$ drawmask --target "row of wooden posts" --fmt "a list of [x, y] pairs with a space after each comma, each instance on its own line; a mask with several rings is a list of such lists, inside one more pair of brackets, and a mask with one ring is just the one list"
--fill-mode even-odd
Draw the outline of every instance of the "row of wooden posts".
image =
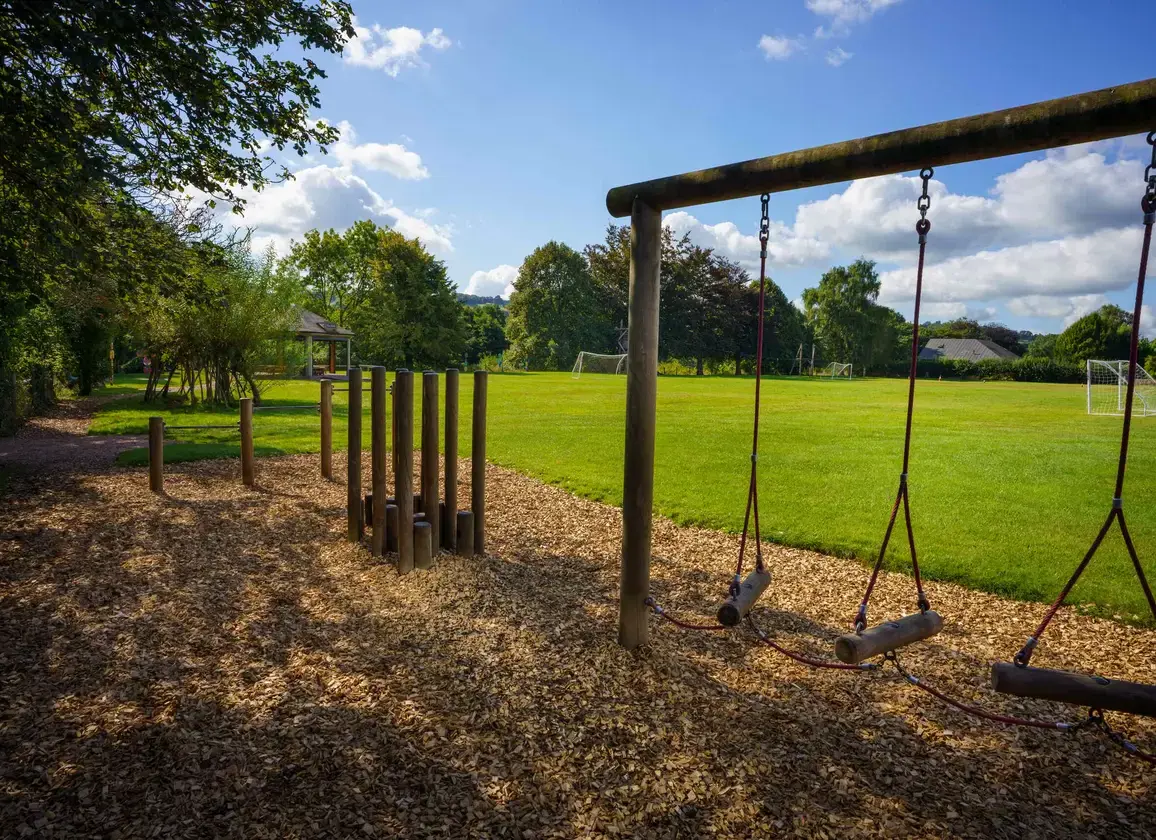
[[[352, 368], [349, 373], [347, 488], [348, 539], [361, 541], [369, 524], [373, 555], [396, 552], [399, 573], [431, 566], [433, 557], [442, 549], [462, 555], [485, 553], [485, 478], [486, 416], [488, 374], [483, 371], [474, 372], [471, 467], [471, 508], [459, 511], [457, 495], [458, 471], [459, 371], [452, 369], [445, 371], [444, 454], [444, 486], [439, 467], [439, 375], [432, 370], [421, 373], [422, 391], [421, 469], [419, 493], [413, 490], [414, 371], [397, 370], [392, 391], [392, 444], [393, 496], [387, 496], [386, 393], [386, 369], [374, 366], [370, 374], [371, 422], [371, 492], [362, 499], [361, 448], [362, 369]], [[332, 480], [332, 429], [331, 424], [332, 382], [322, 382], [322, 474]]]
[[[362, 417], [362, 368], [350, 368], [348, 378], [347, 496], [348, 538], [360, 542], [369, 524], [372, 554], [382, 556], [386, 551], [398, 553], [398, 572], [430, 567], [433, 557], [442, 549], [464, 555], [485, 553], [485, 473], [487, 372], [474, 372], [471, 472], [471, 508], [463, 511], [457, 508], [459, 392], [459, 370], [445, 371], [445, 452], [444, 499], [439, 491], [439, 375], [433, 371], [422, 372], [422, 426], [420, 490], [413, 492], [413, 371], [397, 370], [393, 389], [387, 389], [385, 367], [371, 367], [370, 372], [371, 430], [371, 492], [362, 498], [361, 455]], [[149, 418], [149, 489], [160, 494], [164, 486], [164, 442], [166, 429], [234, 429], [240, 432], [243, 485], [255, 484], [255, 467], [252, 398], [241, 399], [239, 422], [221, 425], [168, 426], [162, 417]], [[320, 418], [321, 474], [326, 480], [333, 480], [332, 433], [333, 380], [321, 381]], [[387, 496], [386, 394], [392, 391], [392, 437], [394, 496]]]

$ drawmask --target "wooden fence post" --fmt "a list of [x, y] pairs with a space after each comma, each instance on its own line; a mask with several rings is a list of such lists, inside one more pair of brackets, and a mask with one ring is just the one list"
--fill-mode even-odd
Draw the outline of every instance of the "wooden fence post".
[[656, 413], [659, 292], [661, 241], [661, 213], [636, 199], [632, 209], [628, 315], [628, 342], [622, 545], [619, 615], [619, 643], [629, 650], [648, 642], [648, 609], [645, 603], [649, 591]]
[[240, 403], [240, 427], [241, 449], [242, 481], [245, 486], [253, 486], [255, 479], [254, 447], [253, 432], [253, 398], [241, 398]]
[[413, 373], [403, 369], [396, 372], [394, 390], [396, 406], [395, 414], [397, 433], [395, 452], [397, 463], [395, 474], [395, 496], [398, 509], [398, 525], [397, 529], [398, 557], [397, 569], [400, 575], [413, 571], [414, 565], [413, 535], [414, 531], [413, 469]]
[[371, 551], [374, 556], [383, 556], [385, 543], [386, 491], [386, 455], [386, 369], [380, 365], [372, 368], [371, 379], [371, 451], [373, 504], [372, 509], [372, 534]]
[[348, 540], [356, 542], [360, 541], [364, 529], [361, 489], [361, 434], [362, 430], [361, 413], [362, 394], [361, 369], [351, 367], [348, 372], [347, 460], [347, 502]]
[[438, 410], [438, 374], [433, 371], [424, 371], [422, 379], [422, 415], [421, 482], [422, 509], [431, 528], [431, 550], [434, 555], [438, 552], [440, 543], [439, 496], [439, 475], [440, 467], [438, 461], [439, 437]]
[[474, 371], [471, 460], [471, 508], [473, 515], [474, 544], [473, 549], [475, 554], [485, 554], [485, 478], [486, 456], [486, 420], [488, 373], [484, 371]]
[[160, 417], [149, 417], [149, 489], [155, 493], [164, 493], [163, 467], [164, 419]]
[[445, 373], [444, 465], [444, 510], [441, 514], [444, 547], [451, 552], [456, 549], [458, 449], [459, 397], [459, 371], [455, 369], [447, 369]]
[[331, 380], [321, 380], [321, 387], [320, 411], [321, 471], [322, 477], [327, 480], [332, 480], [332, 412], [333, 384]]

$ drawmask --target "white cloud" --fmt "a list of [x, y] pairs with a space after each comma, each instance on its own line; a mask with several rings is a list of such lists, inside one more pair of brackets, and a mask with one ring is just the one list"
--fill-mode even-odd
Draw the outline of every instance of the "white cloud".
[[333, 153], [342, 165], [351, 168], [355, 166], [372, 171], [383, 171], [402, 179], [411, 180], [421, 180], [429, 177], [429, 171], [423, 164], [420, 155], [399, 144], [363, 143], [358, 145], [356, 133], [349, 121], [343, 121], [338, 124], [340, 138], [332, 147]]
[[518, 274], [518, 268], [508, 264], [503, 264], [487, 271], [476, 271], [471, 275], [465, 293], [490, 297], [497, 295], [508, 299], [514, 290], [514, 283]]
[[842, 65], [852, 58], [854, 54], [845, 50], [840, 47], [835, 48], [826, 54], [826, 62], [833, 67], [838, 67]]
[[349, 64], [381, 70], [395, 78], [403, 69], [426, 66], [421, 56], [423, 49], [443, 50], [451, 46], [452, 42], [439, 27], [423, 34], [419, 29], [405, 26], [387, 29], [377, 24], [367, 27], [359, 25], [355, 18], [354, 23], [355, 36], [346, 43], [344, 50], [344, 61]]
[[258, 252], [271, 242], [280, 254], [286, 254], [290, 240], [301, 238], [309, 229], [346, 229], [360, 219], [370, 219], [384, 226], [392, 227], [407, 237], [419, 239], [430, 250], [439, 253], [453, 252], [452, 229], [409, 214], [380, 195], [348, 167], [313, 166], [296, 172], [294, 179], [267, 187], [259, 192], [248, 189], [240, 191], [246, 202], [243, 216], [238, 217], [226, 207], [219, 207], [221, 221], [228, 225], [254, 228], [253, 247]]
[[902, 0], [806, 0], [805, 6], [812, 12], [821, 16], [830, 18], [833, 25], [845, 27], [865, 21], [877, 13], [891, 6], [898, 4]]
[[758, 47], [764, 54], [767, 60], [785, 60], [805, 47], [801, 38], [791, 38], [784, 36], [774, 36], [763, 34], [758, 43]]
[[[1151, 305], [1143, 305], [1141, 308], [1141, 326], [1140, 331], [1143, 336], [1151, 338], [1156, 338], [1156, 312]], [[1148, 373], [1154, 373], [1152, 370]]]
[[[667, 214], [662, 223], [677, 236], [689, 235], [692, 242], [702, 247], [710, 248], [722, 255], [738, 262], [750, 271], [758, 267], [760, 246], [756, 235], [742, 233], [735, 223], [727, 221], [712, 225], [704, 224], [684, 210]], [[795, 230], [777, 221], [771, 221], [768, 245], [768, 260], [771, 265], [782, 267], [800, 265], [822, 259], [828, 255], [828, 248], [818, 240], [798, 236]]]
[[[1127, 288], [1133, 283], [1141, 238], [1138, 227], [1123, 229], [1110, 229], [1084, 236], [1029, 243], [952, 258], [926, 268], [924, 276], [924, 297], [931, 302], [986, 301], [1019, 299], [1016, 304], [1024, 312], [1033, 305], [1040, 306], [1040, 297], [1098, 295]], [[914, 294], [915, 272], [913, 266], [882, 272], [880, 300], [890, 303], [911, 300]]]

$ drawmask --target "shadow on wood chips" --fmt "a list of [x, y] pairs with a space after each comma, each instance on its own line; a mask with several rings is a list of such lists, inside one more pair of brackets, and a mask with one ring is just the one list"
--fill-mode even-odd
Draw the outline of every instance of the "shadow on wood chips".
[[[891, 671], [873, 675], [815, 672], [755, 645], [748, 633], [692, 634], [655, 624], [649, 648], [632, 655], [615, 646], [619, 512], [491, 466], [488, 558], [441, 558], [433, 571], [403, 577], [344, 539], [344, 486], [319, 481], [315, 456], [260, 460], [258, 493], [240, 487], [237, 463], [213, 462], [171, 467], [165, 497], [150, 496], [143, 470], [76, 476], [65, 485], [12, 487], [0, 511], [0, 834], [20, 837], [746, 837], [1150, 837], [1156, 830], [1156, 774], [1089, 731], [1074, 735], [1016, 730], [973, 721], [904, 685]], [[953, 629], [905, 659], [909, 667], [962, 697], [1004, 712], [1052, 717], [1065, 711], [995, 696], [986, 686], [988, 662], [1017, 649], [1042, 608], [935, 583], [928, 592]], [[852, 615], [866, 572], [853, 562], [768, 546], [776, 578], [758, 618], [782, 643], [826, 655], [834, 634]], [[701, 618], [710, 615], [728, 579], [736, 542], [732, 536], [657, 522], [653, 587], [667, 608]], [[1114, 676], [1153, 681], [1153, 632], [1065, 613], [1037, 657], [1041, 664], [1099, 669]], [[910, 580], [890, 574], [881, 583], [874, 618], [910, 611]], [[1147, 745], [1156, 740], [1153, 724], [1124, 717], [1118, 723]]]

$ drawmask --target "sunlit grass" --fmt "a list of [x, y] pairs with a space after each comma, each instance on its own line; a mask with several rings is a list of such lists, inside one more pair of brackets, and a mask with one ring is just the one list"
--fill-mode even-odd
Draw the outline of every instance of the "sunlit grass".
[[[1081, 386], [1010, 383], [963, 383], [928, 380], [919, 383], [910, 479], [914, 521], [922, 566], [928, 575], [1030, 600], [1050, 599], [1059, 590], [1109, 511], [1121, 422], [1118, 418], [1087, 416]], [[877, 552], [900, 472], [906, 382], [896, 379], [843, 381], [774, 379], [764, 384], [759, 483], [764, 536], [792, 545], [867, 558]], [[625, 378], [591, 375], [575, 380], [568, 374], [510, 374], [490, 377], [488, 454], [491, 460], [592, 498], [616, 504], [621, 501]], [[656, 510], [681, 522], [737, 531], [741, 526], [749, 462], [753, 382], [746, 377], [663, 377], [659, 384], [655, 501]], [[1156, 420], [1136, 421], [1126, 495], [1129, 523], [1143, 560], [1156, 556]], [[1118, 535], [1112, 536], [1090, 568], [1074, 597], [1097, 611], [1142, 618], [1147, 608]], [[260, 412], [255, 422], [257, 454], [317, 452], [320, 445], [316, 412]], [[211, 432], [181, 433], [166, 451], [166, 460], [239, 456], [235, 436]], [[97, 416], [93, 432], [144, 432], [153, 407], [128, 398], [111, 403]], [[268, 394], [270, 405], [318, 401], [316, 383], [285, 382]], [[468, 456], [472, 377], [462, 375], [460, 451]], [[237, 413], [179, 409], [170, 413], [168, 422], [224, 422]], [[334, 446], [344, 447], [347, 394], [335, 399]], [[889, 563], [898, 568], [907, 566], [905, 541], [899, 534]], [[364, 399], [363, 446], [369, 447], [368, 388]], [[145, 463], [144, 451], [123, 454], [124, 463]]]

